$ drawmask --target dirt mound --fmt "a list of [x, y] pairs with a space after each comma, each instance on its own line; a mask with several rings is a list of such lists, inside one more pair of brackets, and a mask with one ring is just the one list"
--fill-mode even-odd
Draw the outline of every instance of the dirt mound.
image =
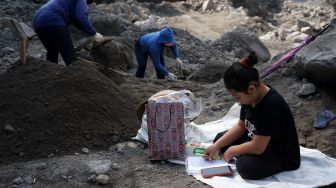
[[134, 113], [136, 103], [130, 95], [120, 90], [118, 86], [97, 70], [93, 65], [82, 62], [78, 62], [68, 67], [66, 67], [43, 61], [28, 58], [28, 62], [25, 66], [18, 63], [6, 73], [0, 76], [0, 163], [26, 160], [37, 158], [45, 157], [51, 154], [66, 154], [70, 152], [79, 152], [81, 148], [86, 147], [92, 150], [105, 149], [114, 144], [130, 138], [135, 135], [138, 127]]

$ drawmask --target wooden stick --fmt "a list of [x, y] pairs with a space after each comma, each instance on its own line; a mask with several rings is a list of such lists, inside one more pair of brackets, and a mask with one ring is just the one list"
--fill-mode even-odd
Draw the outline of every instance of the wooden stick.
[[131, 73], [127, 73], [117, 70], [107, 67], [101, 64], [97, 63], [96, 62], [81, 58], [82, 57], [77, 57], [78, 60], [81, 60], [85, 62], [93, 64], [97, 66], [101, 66], [105, 68], [106, 69], [110, 70], [116, 73], [120, 74], [124, 76], [132, 76], [132, 75]]
[[5, 18], [0, 20], [5, 23], [8, 27], [10, 27], [13, 33], [16, 37], [20, 39], [19, 45], [20, 55], [21, 62], [24, 64], [26, 63], [27, 55], [28, 42], [28, 38], [19, 24], [15, 19], [11, 18]]

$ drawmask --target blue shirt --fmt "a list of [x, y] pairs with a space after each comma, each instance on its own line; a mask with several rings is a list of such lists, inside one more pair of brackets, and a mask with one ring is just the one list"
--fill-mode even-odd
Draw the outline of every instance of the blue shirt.
[[176, 42], [173, 36], [172, 30], [169, 28], [165, 28], [160, 31], [150, 33], [145, 35], [140, 38], [140, 45], [143, 51], [149, 54], [151, 58], [156, 69], [161, 73], [166, 76], [168, 75], [168, 70], [161, 64], [160, 57], [161, 53], [163, 53], [164, 43], [173, 43], [174, 45], [170, 47], [169, 47], [176, 59], [177, 58], [179, 57], [178, 48], [177, 50]]
[[95, 28], [91, 24], [88, 19], [88, 8], [85, 0], [50, 0], [41, 7], [36, 13], [33, 18], [33, 26], [35, 30], [40, 28], [49, 27], [62, 26], [66, 27], [73, 23], [76, 27], [80, 29], [89, 35], [94, 35], [96, 32]]

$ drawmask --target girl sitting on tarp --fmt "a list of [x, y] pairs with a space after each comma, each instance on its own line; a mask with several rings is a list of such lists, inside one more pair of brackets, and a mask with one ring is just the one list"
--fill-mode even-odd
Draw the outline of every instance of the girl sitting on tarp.
[[299, 169], [300, 163], [300, 155], [299, 144], [293, 116], [291, 111], [288, 105], [281, 95], [273, 88], [261, 82], [259, 76], [257, 69], [253, 67], [259, 60], [253, 51], [246, 59], [242, 59], [239, 63], [235, 63], [225, 72], [224, 77], [225, 86], [229, 93], [238, 100], [241, 104], [240, 118], [235, 126], [225, 132], [219, 133], [214, 140], [214, 144], [206, 149], [205, 153], [211, 160], [219, 149], [225, 161], [229, 162], [235, 157], [237, 170], [242, 178], [255, 180], [267, 177], [283, 171]]

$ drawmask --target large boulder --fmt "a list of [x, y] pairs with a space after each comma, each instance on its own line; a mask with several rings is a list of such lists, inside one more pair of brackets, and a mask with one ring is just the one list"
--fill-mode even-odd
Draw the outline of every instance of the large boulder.
[[235, 55], [235, 57], [240, 58], [248, 56], [249, 52], [254, 51], [258, 56], [260, 62], [267, 62], [270, 58], [271, 56], [269, 51], [266, 46], [262, 43], [256, 35], [245, 27], [240, 27], [233, 31], [229, 32], [223, 34], [221, 38], [216, 41], [212, 44], [212, 47], [216, 48], [220, 51], [224, 53], [226, 51], [233, 52]]
[[259, 16], [264, 17], [270, 14], [271, 13], [276, 13], [280, 12], [283, 4], [284, 0], [229, 0], [230, 4], [234, 7], [237, 8], [242, 6], [242, 7], [246, 8], [248, 17], [249, 16]]
[[336, 37], [336, 20], [332, 22], [331, 27], [326, 33], [320, 36], [309, 44], [300, 50], [296, 55], [294, 59], [295, 66], [297, 70], [298, 75], [302, 77], [306, 78], [312, 82], [322, 84], [330, 85], [335, 84], [336, 80], [336, 53], [335, 49]]
[[202, 66], [199, 70], [195, 72], [188, 77], [188, 80], [203, 82], [208, 83], [213, 83], [218, 82], [222, 77], [223, 79], [224, 74], [228, 68], [232, 63], [229, 61], [213, 60], [215, 61], [210, 61], [206, 64]]
[[90, 19], [93, 25], [96, 29], [96, 30], [102, 34], [107, 36], [109, 35], [118, 36], [128, 28], [132, 23], [118, 16], [117, 16], [110, 14], [109, 15], [95, 12], [94, 11], [91, 15], [90, 13]]

